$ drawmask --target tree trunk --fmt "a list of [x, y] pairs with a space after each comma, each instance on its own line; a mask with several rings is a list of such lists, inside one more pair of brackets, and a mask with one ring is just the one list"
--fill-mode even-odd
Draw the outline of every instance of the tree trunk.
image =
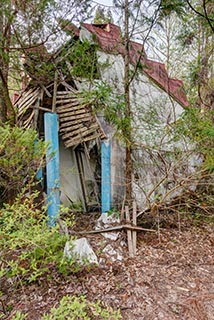
[[128, 0], [126, 0], [125, 3], [125, 15], [124, 28], [125, 32], [124, 36], [125, 48], [125, 53], [124, 60], [125, 64], [124, 77], [124, 83], [125, 105], [125, 110], [126, 124], [124, 134], [126, 141], [126, 167], [125, 171], [126, 191], [126, 202], [129, 206], [130, 205], [132, 197], [132, 170], [131, 147], [132, 135], [131, 116], [130, 93], [130, 69], [129, 46], [129, 5]]
[[9, 52], [11, 37], [11, 27], [9, 22], [5, 25], [4, 17], [2, 12], [0, 12], [0, 31], [1, 35], [3, 35], [0, 39], [0, 121], [5, 122], [9, 121], [13, 123], [14, 125], [15, 119], [15, 112], [10, 98], [8, 84], [9, 62]]

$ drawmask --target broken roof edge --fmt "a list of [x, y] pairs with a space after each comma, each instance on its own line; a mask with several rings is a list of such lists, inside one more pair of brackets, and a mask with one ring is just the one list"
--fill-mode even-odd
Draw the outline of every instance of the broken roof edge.
[[[168, 74], [164, 64], [160, 62], [148, 59], [144, 49], [143, 45], [130, 39], [130, 60], [133, 65], [136, 65], [136, 63], [141, 62], [144, 68], [142, 68], [142, 72], [159, 87], [162, 89], [174, 99], [183, 107], [188, 107], [189, 105], [185, 92], [184, 87], [183, 81], [178, 79], [170, 78]], [[122, 43], [121, 31], [120, 27], [116, 25], [111, 23], [101, 24], [95, 24], [83, 23], [80, 28], [81, 33], [81, 27], [85, 29], [93, 35], [94, 35], [97, 42], [101, 50], [105, 52], [115, 54], [115, 52], [119, 54], [124, 55], [124, 46]]]

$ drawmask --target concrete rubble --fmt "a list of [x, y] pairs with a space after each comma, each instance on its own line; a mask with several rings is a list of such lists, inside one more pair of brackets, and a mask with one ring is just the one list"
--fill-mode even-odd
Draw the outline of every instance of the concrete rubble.
[[[106, 229], [111, 227], [115, 225], [119, 225], [120, 221], [120, 220], [117, 214], [116, 213], [112, 213], [110, 216], [108, 213], [103, 213], [97, 221], [95, 229], [96, 230]], [[102, 233], [103, 236], [108, 239], [115, 241], [118, 239], [119, 233], [120, 232], [105, 232], [107, 233]]]

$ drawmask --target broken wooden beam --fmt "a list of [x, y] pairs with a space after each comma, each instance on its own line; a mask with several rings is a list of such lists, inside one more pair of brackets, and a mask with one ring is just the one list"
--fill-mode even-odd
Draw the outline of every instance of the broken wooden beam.
[[83, 231], [77, 232], [75, 233], [82, 234], [93, 234], [109, 232], [116, 231], [120, 231], [124, 229], [127, 230], [127, 229], [130, 230], [151, 232], [155, 232], [156, 233], [157, 231], [153, 229], [149, 229], [143, 228], [137, 226], [133, 226], [128, 224], [123, 224], [125, 225], [116, 226], [104, 229], [95, 230], [87, 231]]
[[52, 112], [54, 112], [55, 114], [56, 110], [56, 101], [57, 93], [58, 79], [58, 75], [57, 71], [55, 71], [54, 80], [54, 87], [53, 91], [52, 106]]
[[[132, 232], [133, 251], [134, 255], [136, 255], [137, 247], [137, 233], [134, 229]], [[133, 203], [133, 211], [132, 220], [133, 226], [137, 226], [137, 208], [135, 200]]]
[[[128, 229], [127, 230], [127, 235], [128, 249], [130, 257], [134, 257], [133, 241], [132, 240], [132, 230]], [[125, 217], [128, 224], [131, 224], [129, 210], [128, 206], [125, 206]]]

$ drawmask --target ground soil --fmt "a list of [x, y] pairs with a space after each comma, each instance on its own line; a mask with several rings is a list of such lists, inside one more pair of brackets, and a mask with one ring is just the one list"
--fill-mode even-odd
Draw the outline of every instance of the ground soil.
[[[49, 311], [51, 307], [56, 306], [64, 295], [85, 295], [89, 301], [101, 300], [105, 306], [111, 306], [116, 309], [120, 307], [122, 319], [129, 320], [139, 319], [150, 320], [176, 320], [214, 320], [214, 225], [207, 223], [186, 225], [179, 221], [179, 225], [175, 223], [170, 227], [166, 225], [156, 233], [148, 232], [138, 232], [137, 253], [134, 258], [130, 258], [127, 251], [125, 232], [120, 232], [118, 240], [114, 241], [105, 238], [100, 234], [86, 236], [97, 255], [100, 261], [100, 266], [89, 269], [84, 269], [67, 277], [63, 277], [56, 274], [53, 279], [48, 281], [44, 279], [31, 285], [24, 285], [14, 288], [11, 282], [10, 289], [4, 290], [0, 305], [2, 319], [11, 319], [17, 310], [28, 314], [27, 319], [34, 320], [40, 319], [42, 314]], [[92, 230], [96, 215], [78, 215], [76, 230]], [[110, 245], [123, 256], [123, 259], [114, 261], [114, 257], [104, 252], [106, 245]]]

